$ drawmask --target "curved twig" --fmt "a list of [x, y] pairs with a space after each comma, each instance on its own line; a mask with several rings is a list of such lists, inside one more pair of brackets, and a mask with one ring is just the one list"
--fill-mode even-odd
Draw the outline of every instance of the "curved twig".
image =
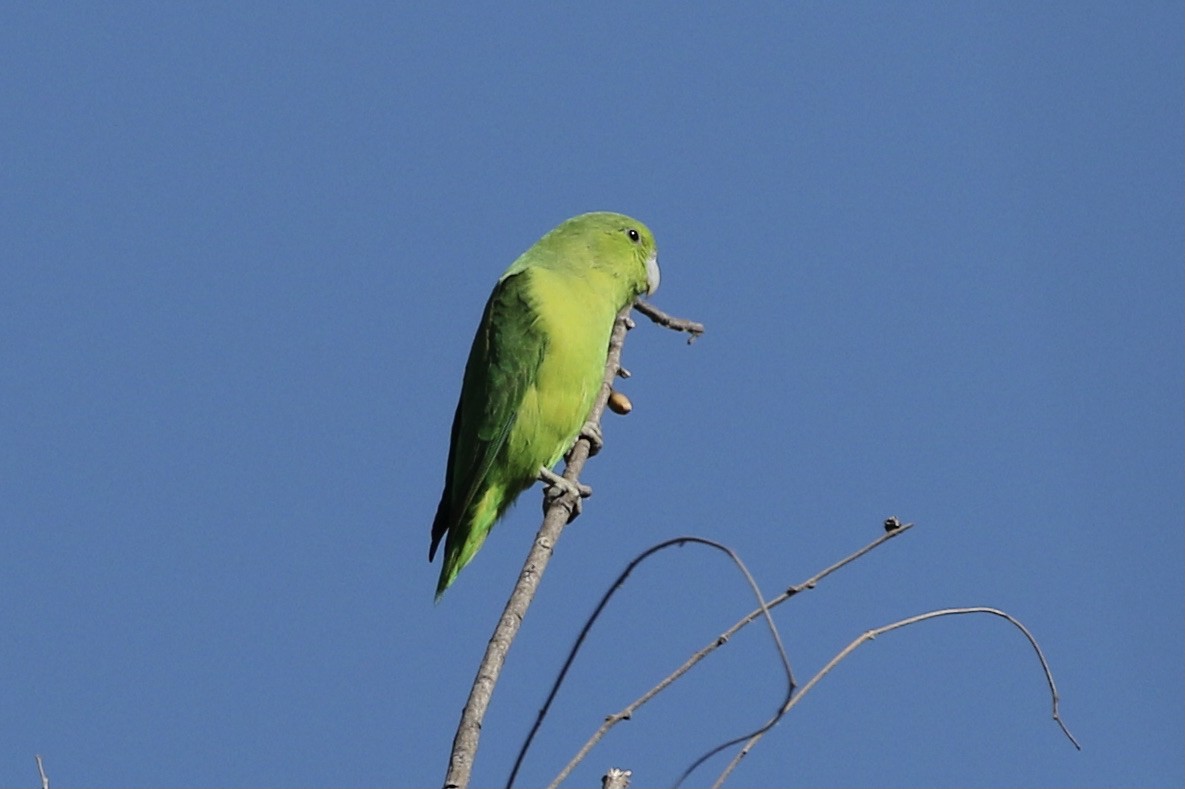
[[[612, 597], [618, 591], [635, 568], [651, 556], [667, 548], [691, 544], [701, 544], [725, 553], [743, 574], [755, 596], [769, 628], [786, 674], [788, 686], [783, 705], [791, 699], [795, 685], [788, 657], [775, 624], [768, 613], [768, 607], [753, 576], [735, 552], [719, 542], [694, 536], [685, 536], [667, 540], [644, 551], [632, 560], [605, 593], [585, 623], [569, 652], [530, 731], [524, 741], [506, 784], [507, 789], [511, 787], [529, 748], [577, 655], [587, 636]], [[557, 787], [583, 759], [596, 743], [589, 744], [571, 760], [548, 787]], [[729, 744], [746, 740], [759, 733], [761, 728], [738, 738]]]
[[[566, 777], [567, 773], [596, 746], [618, 722], [630, 719], [636, 711], [685, 674], [710, 654], [730, 641], [734, 634], [764, 614], [762, 608], [756, 608], [715, 639], [690, 656], [686, 661], [652, 688], [618, 712], [607, 716], [600, 726], [584, 744], [573, 759], [551, 786], [556, 785]], [[801, 592], [813, 588], [823, 579], [888, 541], [914, 527], [912, 523], [902, 525], [894, 518], [886, 522], [886, 533], [878, 537], [867, 545], [802, 582], [789, 588], [779, 596], [767, 602], [765, 611], [773, 608]]]
[[[909, 617], [865, 632], [833, 657], [784, 707], [780, 714], [785, 715], [825, 676], [840, 662], [862, 645], [886, 633], [917, 623], [945, 616], [973, 614], [988, 614], [1003, 618], [1020, 630], [1036, 653], [1044, 673], [1052, 697], [1052, 717], [1065, 735], [1077, 749], [1081, 751], [1081, 746], [1061, 718], [1059, 708], [1059, 695], [1048, 663], [1038, 643], [1031, 633], [1021, 622], [1005, 612], [991, 607], [968, 607], [936, 610]], [[738, 752], [713, 785], [713, 789], [719, 788], [739, 763], [764, 736], [764, 732], [753, 738]]]

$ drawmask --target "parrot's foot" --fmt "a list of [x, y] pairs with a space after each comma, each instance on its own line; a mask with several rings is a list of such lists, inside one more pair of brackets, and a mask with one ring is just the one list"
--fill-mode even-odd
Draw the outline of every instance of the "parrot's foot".
[[545, 495], [543, 507], [545, 513], [552, 503], [561, 498], [570, 494], [571, 507], [568, 521], [570, 522], [580, 515], [582, 507], [582, 499], [592, 495], [592, 490], [589, 486], [571, 481], [559, 475], [547, 468], [540, 468], [538, 479], [548, 484], [543, 494]]
[[540, 468], [538, 479], [548, 484], [548, 490], [557, 489], [556, 497], [570, 493], [578, 499], [592, 496], [592, 488], [579, 482], [573, 482], [547, 468]]
[[589, 457], [594, 456], [603, 448], [604, 442], [602, 430], [599, 424], [591, 420], [585, 422], [581, 428], [579, 436], [585, 438], [589, 444]]

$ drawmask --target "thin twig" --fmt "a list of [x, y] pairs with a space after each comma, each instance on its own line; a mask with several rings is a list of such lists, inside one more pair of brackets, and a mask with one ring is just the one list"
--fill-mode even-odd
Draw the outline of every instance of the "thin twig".
[[[645, 693], [618, 712], [607, 716], [602, 724], [577, 753], [552, 784], [556, 785], [592, 750], [617, 723], [631, 718], [634, 713], [714, 651], [729, 642], [733, 635], [763, 614], [763, 608], [756, 608], [715, 639], [696, 652], [674, 671]], [[765, 611], [774, 608], [800, 592], [814, 587], [824, 578], [890, 540], [908, 531], [914, 524], [909, 523], [887, 532], [859, 550], [786, 591], [766, 604]]]
[[[634, 569], [651, 556], [665, 549], [690, 544], [704, 545], [725, 553], [743, 574], [762, 610], [779, 655], [787, 680], [787, 693], [780, 707], [790, 700], [794, 687], [794, 680], [788, 657], [775, 624], [769, 615], [766, 604], [755, 579], [736, 553], [723, 544], [700, 537], [685, 536], [668, 540], [647, 549], [633, 559], [606, 592], [582, 628], [552, 686], [547, 698], [521, 748], [506, 785], [507, 789], [511, 787], [529, 748], [577, 655], [587, 636], [612, 597], [622, 586]], [[591, 749], [590, 745], [567, 764], [562, 772], [549, 784], [549, 789], [555, 789]], [[759, 729], [736, 738], [735, 742], [741, 742], [758, 733]]]
[[[968, 607], [936, 610], [912, 616], [866, 632], [849, 644], [828, 662], [790, 701], [780, 713], [785, 715], [825, 676], [840, 662], [862, 645], [886, 633], [914, 624], [944, 616], [975, 614], [988, 614], [1003, 618], [1021, 631], [1037, 654], [1051, 694], [1053, 719], [1073, 745], [1080, 751], [1081, 747], [1061, 718], [1059, 708], [1059, 695], [1048, 663], [1038, 643], [1031, 633], [1018, 619], [998, 609], [987, 607]], [[713, 789], [719, 788], [739, 763], [764, 736], [765, 732], [753, 738], [738, 752], [713, 785]]]
[[49, 779], [44, 768], [43, 760], [41, 755], [37, 754], [35, 757], [41, 784], [41, 789], [50, 789], [50, 784]]
[[[491, 638], [479, 667], [455, 735], [444, 785], [445, 789], [464, 789], [469, 783], [479, 741], [482, 722], [509, 650], [535, 594], [556, 542], [578, 505], [575, 493], [566, 493], [547, 501], [543, 521], [511, 594]], [[599, 424], [620, 365], [621, 353], [627, 328], [633, 323], [629, 316], [631, 304], [619, 312], [611, 334], [604, 374], [599, 392], [587, 420]], [[573, 483], [577, 481], [590, 452], [589, 440], [582, 435], [567, 456], [564, 477]], [[674, 319], [683, 325], [692, 323]]]
[[689, 333], [691, 335], [688, 340], [689, 344], [705, 332], [705, 327], [700, 323], [672, 316], [643, 300], [638, 300], [634, 305], [634, 309], [660, 325], [675, 330]]

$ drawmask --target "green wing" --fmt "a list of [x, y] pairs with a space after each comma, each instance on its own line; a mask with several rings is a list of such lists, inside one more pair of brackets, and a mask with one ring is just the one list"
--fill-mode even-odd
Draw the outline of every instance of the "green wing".
[[[534, 381], [546, 348], [546, 338], [536, 319], [535, 311], [527, 295], [529, 271], [521, 271], [503, 277], [496, 286], [488, 301], [467, 361], [461, 394], [454, 417], [444, 490], [433, 525], [429, 561], [433, 559], [442, 537], [448, 533], [446, 560], [456, 553], [451, 548], [455, 541], [459, 545], [473, 539], [482, 542], [497, 516], [510, 502], [499, 502], [488, 523], [474, 531], [474, 507], [494, 479], [499, 477], [498, 463], [505, 464], [505, 457], [500, 457], [526, 391]], [[446, 563], [442, 577], [450, 570]]]

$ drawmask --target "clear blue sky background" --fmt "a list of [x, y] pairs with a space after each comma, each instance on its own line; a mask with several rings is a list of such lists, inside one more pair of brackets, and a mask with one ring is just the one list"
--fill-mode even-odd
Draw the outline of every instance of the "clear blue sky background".
[[[366, 4], [5, 4], [0, 29], [0, 786], [35, 785], [38, 752], [56, 786], [437, 785], [472, 675], [539, 521], [538, 490], [528, 493], [437, 607], [426, 555], [463, 363], [487, 293], [505, 266], [554, 224], [587, 209], [627, 211], [654, 228], [664, 274], [656, 304], [709, 326], [697, 344], [643, 322], [625, 346], [634, 414], [606, 422], [606, 449], [585, 470], [597, 493], [560, 543], [487, 716], [475, 782], [500, 785], [570, 641], [613, 576], [643, 547], [685, 533], [727, 541], [771, 594], [865, 544], [892, 513], [919, 526], [776, 613], [800, 681], [865, 629], [938, 607], [992, 604], [1022, 619], [1047, 650], [1081, 754], [1058, 733], [1037, 661], [1018, 633], [994, 617], [946, 619], [879, 638], [844, 663], [744, 761], [732, 785], [1182, 786], [1183, 760], [1183, 14], [1180, 2], [517, 6]], [[547, 781], [596, 727], [751, 607], [749, 591], [724, 560], [689, 547], [643, 565], [592, 637], [521, 775], [524, 786]], [[753, 628], [612, 734], [573, 779], [590, 786], [609, 765], [633, 768], [638, 786], [666, 785], [700, 752], [765, 720], [783, 690], [768, 636]]]

